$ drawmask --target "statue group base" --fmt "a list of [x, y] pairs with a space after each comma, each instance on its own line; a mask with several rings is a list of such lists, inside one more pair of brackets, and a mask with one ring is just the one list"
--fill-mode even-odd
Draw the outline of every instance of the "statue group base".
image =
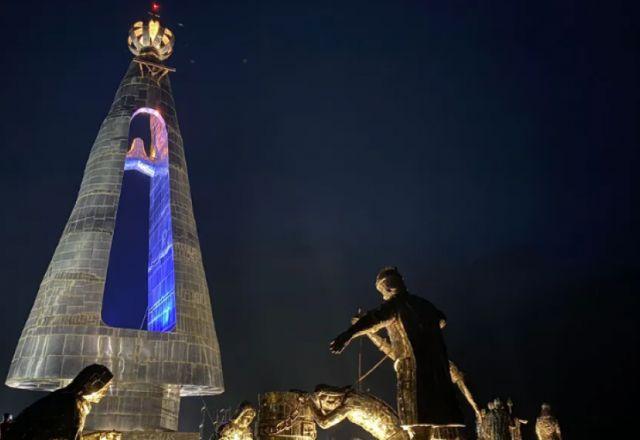
[[[104, 439], [115, 438], [119, 440], [199, 440], [200, 436], [198, 432], [181, 432], [159, 431], [133, 431], [118, 433], [120, 435], [116, 437], [109, 437], [105, 435]], [[109, 434], [114, 435], [111, 431]]]

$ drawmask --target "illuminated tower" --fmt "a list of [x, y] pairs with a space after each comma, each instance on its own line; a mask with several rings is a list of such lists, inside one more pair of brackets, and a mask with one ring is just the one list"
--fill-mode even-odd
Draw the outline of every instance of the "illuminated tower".
[[[43, 280], [17, 346], [6, 382], [11, 387], [36, 390], [54, 390], [66, 384], [86, 365], [98, 363], [108, 366], [116, 376], [110, 393], [90, 414], [85, 430], [150, 431], [167, 431], [162, 438], [178, 428], [179, 396], [214, 395], [224, 391], [220, 355], [192, 206], [184, 152], [168, 73], [175, 71], [163, 64], [172, 53], [174, 37], [171, 31], [161, 25], [155, 10], [148, 21], [135, 23], [129, 32], [128, 45], [134, 55], [90, 152], [77, 200]], [[112, 275], [114, 263], [112, 250], [126, 190], [122, 177], [132, 172], [148, 179], [147, 260], [143, 273], [145, 288], [138, 292], [147, 303], [141, 326], [118, 327], [105, 322], [103, 303], [107, 278]], [[138, 117], [145, 121], [149, 139], [133, 138], [130, 128]]]

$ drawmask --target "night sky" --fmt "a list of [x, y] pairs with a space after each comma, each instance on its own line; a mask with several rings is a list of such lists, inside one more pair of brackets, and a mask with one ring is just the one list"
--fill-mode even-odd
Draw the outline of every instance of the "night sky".
[[[533, 422], [542, 401], [551, 402], [568, 439], [599, 438], [619, 423], [632, 430], [631, 397], [638, 393], [638, 291], [640, 287], [638, 165], [639, 40], [637, 2], [539, 1], [411, 1], [407, 0], [185, 1], [164, 1], [162, 19], [177, 34], [172, 81], [189, 169], [193, 200], [220, 344], [227, 392], [206, 400], [211, 410], [231, 406], [269, 390], [310, 389], [317, 383], [345, 385], [355, 381], [357, 343], [338, 356], [329, 354], [327, 343], [346, 327], [358, 307], [372, 308], [381, 300], [372, 283], [380, 266], [398, 265], [411, 291], [436, 303], [449, 317], [445, 335], [451, 357], [465, 373], [479, 401], [511, 396], [521, 417]], [[126, 47], [127, 29], [146, 14], [146, 1], [23, 1], [3, 2], [0, 17], [3, 39], [0, 54], [0, 185], [2, 197], [0, 270], [2, 274], [0, 378], [5, 378], [12, 354], [44, 273], [74, 203], [90, 148], [131, 57]], [[367, 379], [365, 387], [394, 404], [394, 373], [387, 362]], [[0, 411], [17, 412], [39, 395], [1, 387]], [[201, 399], [183, 400], [181, 429], [197, 430]], [[374, 364], [381, 356], [365, 341], [365, 368]]]

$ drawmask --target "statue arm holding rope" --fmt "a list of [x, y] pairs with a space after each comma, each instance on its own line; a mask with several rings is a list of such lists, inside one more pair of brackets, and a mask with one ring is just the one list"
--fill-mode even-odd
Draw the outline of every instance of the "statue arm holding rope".
[[[382, 335], [377, 332], [368, 332], [366, 335], [373, 344], [383, 353], [393, 361], [395, 361], [397, 357], [394, 352], [391, 345], [390, 341]], [[360, 316], [354, 316], [351, 321], [352, 324], [355, 324], [360, 318]]]
[[330, 349], [334, 354], [338, 354], [342, 352], [354, 338], [366, 335], [374, 334], [386, 327], [392, 322], [395, 316], [395, 309], [391, 301], [387, 301], [377, 308], [368, 312], [359, 319], [344, 332], [337, 336], [330, 344]]

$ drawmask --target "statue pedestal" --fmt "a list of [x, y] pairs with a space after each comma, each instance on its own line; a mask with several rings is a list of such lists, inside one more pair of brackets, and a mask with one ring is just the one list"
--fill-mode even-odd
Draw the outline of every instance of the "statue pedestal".
[[123, 433], [121, 440], [199, 440], [199, 433], [177, 432], [162, 432], [149, 431], [145, 432], [133, 432]]
[[128, 432], [102, 431], [83, 435], [83, 439], [88, 438], [92, 440], [96, 439], [115, 440], [200, 440], [199, 432], [181, 432], [159, 431], [136, 431]]
[[418, 426], [414, 426], [409, 429], [412, 431], [412, 440], [465, 440], [464, 428], [454, 427], [440, 427]]

